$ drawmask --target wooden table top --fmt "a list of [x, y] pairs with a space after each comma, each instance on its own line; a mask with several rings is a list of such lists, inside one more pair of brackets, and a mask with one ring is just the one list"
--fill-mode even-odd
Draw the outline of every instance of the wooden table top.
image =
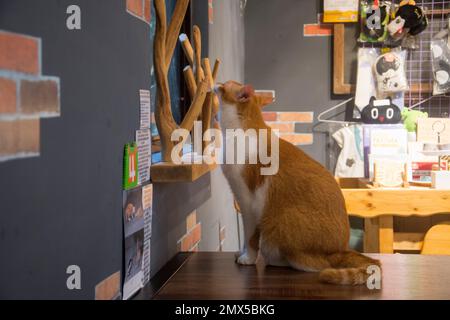
[[236, 264], [233, 253], [200, 252], [192, 254], [179, 269], [157, 293], [153, 299], [234, 299], [238, 300], [245, 299], [396, 299], [450, 299], [450, 277], [447, 273], [450, 269], [450, 256], [438, 256], [387, 254], [371, 254], [370, 256], [381, 260], [383, 269], [382, 288], [378, 290], [371, 290], [364, 286], [341, 286], [319, 283], [317, 273], [306, 273], [283, 267], [265, 267], [261, 263], [256, 266], [241, 266]]

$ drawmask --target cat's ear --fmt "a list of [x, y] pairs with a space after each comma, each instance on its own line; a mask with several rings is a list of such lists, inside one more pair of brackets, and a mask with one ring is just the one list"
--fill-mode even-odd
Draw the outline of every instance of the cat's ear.
[[237, 96], [237, 98], [238, 102], [243, 103], [247, 102], [251, 99], [250, 98], [254, 96], [255, 92], [253, 86], [249, 85], [244, 85], [239, 92]]
[[275, 91], [264, 91], [260, 90], [262, 91], [257, 91], [255, 94], [258, 99], [258, 104], [261, 108], [262, 109], [268, 105], [274, 103], [275, 101]]

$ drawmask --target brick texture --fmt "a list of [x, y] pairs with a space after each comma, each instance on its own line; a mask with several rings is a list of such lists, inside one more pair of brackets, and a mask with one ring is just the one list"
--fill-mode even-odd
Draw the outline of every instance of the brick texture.
[[277, 113], [275, 112], [265, 112], [261, 113], [263, 114], [263, 119], [266, 121], [276, 121], [277, 119]]
[[42, 112], [49, 113], [59, 113], [58, 84], [57, 82], [52, 80], [30, 81], [26, 80], [22, 80], [20, 87], [21, 106], [21, 111], [25, 114], [34, 114]]
[[136, 17], [149, 24], [150, 24], [151, 18], [151, 0], [125, 0], [126, 2], [126, 8], [127, 12]]
[[197, 220], [196, 219], [196, 211], [195, 211], [188, 215], [188, 217], [186, 219], [186, 229], [188, 232], [194, 228], [196, 224]]
[[201, 225], [202, 224], [198, 223], [179, 240], [178, 245], [179, 243], [179, 250], [183, 252], [187, 252], [192, 251], [197, 246], [201, 239]]
[[40, 47], [38, 39], [12, 33], [0, 31], [0, 69], [2, 69], [24, 73], [37, 75], [40, 71], [39, 55]]
[[144, 0], [144, 18], [147, 23], [150, 23], [151, 19], [151, 0]]
[[32, 119], [30, 120], [0, 121], [0, 157], [9, 156], [13, 156], [20, 153], [39, 153], [40, 145], [40, 119]]
[[208, 22], [211, 24], [215, 23], [214, 22], [214, 13], [213, 4], [213, 0], [208, 0]]
[[279, 130], [279, 133], [292, 133], [295, 131], [295, 127], [294, 123], [273, 122], [268, 122], [268, 125], [273, 129]]
[[16, 83], [14, 80], [10, 80], [5, 78], [0, 78], [0, 114], [16, 113], [17, 90], [16, 87]]
[[112, 300], [116, 297], [117, 297], [120, 291], [120, 281], [121, 279], [120, 275], [120, 271], [118, 271], [96, 285], [95, 290], [95, 300]]
[[42, 76], [40, 63], [41, 53], [41, 39], [0, 30], [0, 70], [5, 71], [0, 79], [0, 161], [10, 160], [19, 157], [37, 156], [40, 151], [40, 118], [59, 115], [60, 111], [59, 92], [59, 78]]
[[291, 143], [295, 145], [309, 145], [313, 143], [313, 135], [311, 134], [300, 134], [302, 133], [297, 134], [293, 133], [295, 134], [282, 134], [281, 133], [280, 138]]
[[267, 125], [274, 129], [279, 130], [278, 135], [283, 139], [295, 145], [308, 145], [313, 143], [313, 135], [308, 133], [296, 133], [296, 127], [300, 124], [308, 124], [313, 123], [314, 117], [313, 112], [263, 112], [263, 117]]
[[305, 24], [304, 27], [304, 35], [305, 37], [318, 36], [332, 36], [333, 34], [333, 25], [331, 24]]
[[139, 17], [142, 17], [144, 13], [144, 4], [143, 0], [126, 0], [126, 6], [128, 11]]
[[313, 121], [313, 113], [311, 112], [280, 112], [278, 115], [278, 120], [281, 121], [288, 121], [306, 123], [312, 123]]

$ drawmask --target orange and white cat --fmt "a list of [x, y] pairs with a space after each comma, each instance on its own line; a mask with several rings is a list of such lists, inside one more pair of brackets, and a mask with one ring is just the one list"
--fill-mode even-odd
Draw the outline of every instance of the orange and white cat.
[[[367, 269], [370, 265], [380, 265], [379, 261], [375, 260], [349, 249], [349, 223], [343, 196], [337, 183], [332, 175], [321, 165], [292, 144], [280, 139], [278, 156], [279, 170], [275, 175], [261, 175], [262, 164], [223, 164], [222, 170], [241, 209], [245, 236], [245, 248], [237, 258], [237, 263], [245, 265], [255, 264], [259, 251], [267, 265], [282, 266], [290, 266], [296, 269], [311, 272], [320, 272], [319, 277], [322, 281], [337, 284], [365, 284], [368, 278]], [[222, 130], [233, 129], [264, 129], [271, 131], [262, 118], [261, 107], [267, 103], [256, 94], [251, 86], [243, 85], [233, 81], [218, 85], [217, 90], [221, 103], [221, 117], [220, 122]]]

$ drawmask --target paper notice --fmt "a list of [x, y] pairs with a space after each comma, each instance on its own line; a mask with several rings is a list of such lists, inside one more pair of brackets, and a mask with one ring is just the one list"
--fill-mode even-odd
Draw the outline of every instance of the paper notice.
[[139, 169], [138, 184], [142, 184], [150, 180], [151, 151], [151, 136], [150, 129], [142, 129], [136, 131], [136, 142], [138, 149], [138, 171]]
[[148, 90], [141, 90], [139, 91], [140, 95], [140, 128], [142, 129], [146, 128], [150, 128], [151, 118], [151, 104], [150, 91]]
[[143, 285], [147, 284], [150, 279], [151, 263], [151, 246], [152, 224], [152, 207], [153, 189], [153, 185], [150, 184], [143, 187], [142, 197], [142, 201], [144, 210], [144, 244], [143, 267]]

